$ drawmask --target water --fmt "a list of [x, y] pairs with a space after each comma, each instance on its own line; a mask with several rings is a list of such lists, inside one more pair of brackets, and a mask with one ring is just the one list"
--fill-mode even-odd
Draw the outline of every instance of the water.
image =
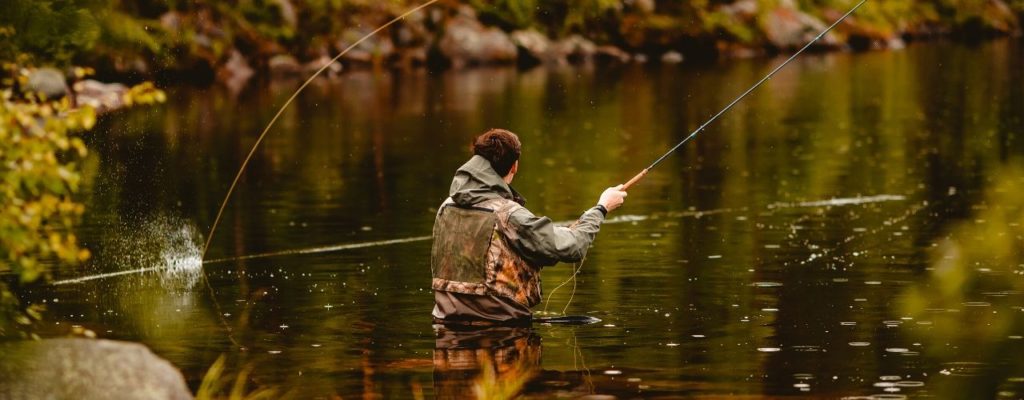
[[[264, 125], [298, 82], [276, 84], [235, 95], [214, 89], [171, 88], [168, 105], [113, 115], [89, 141], [94, 150], [84, 165], [86, 216], [79, 235], [96, 256], [88, 267], [56, 273], [62, 283], [30, 294], [49, 306], [43, 335], [64, 335], [76, 324], [107, 338], [142, 342], [183, 370], [193, 389], [219, 354], [229, 354], [229, 375], [252, 367], [250, 387], [270, 387], [300, 397], [448, 397], [478, 390], [491, 393], [519, 384], [533, 397], [608, 394], [623, 397], [744, 395], [846, 397], [1019, 397], [1023, 394], [1021, 275], [998, 263], [975, 266], [977, 294], [927, 306], [924, 313], [909, 312], [906, 299], [940, 290], [933, 261], [954, 227], [986, 210], [985, 191], [1006, 175], [1001, 168], [1024, 154], [1024, 69], [1019, 42], [996, 42], [973, 47], [945, 43], [919, 44], [900, 52], [811, 55], [798, 60], [646, 177], [603, 230], [580, 271], [568, 313], [602, 320], [586, 326], [538, 325], [531, 330], [504, 330], [470, 338], [431, 329], [428, 254], [432, 217], [474, 134], [495, 126], [519, 132], [525, 147], [515, 185], [535, 212], [568, 221], [593, 204], [602, 189], [626, 180], [782, 60], [733, 61], [710, 65], [597, 67], [548, 70], [481, 69], [458, 72], [379, 75], [356, 71], [335, 82], [317, 82], [284, 114], [245, 174], [213, 241], [207, 263], [199, 267], [196, 250], [237, 167]], [[559, 264], [542, 274], [547, 291], [569, 278], [573, 267]], [[560, 311], [572, 294], [570, 283], [553, 295], [549, 311]], [[497, 343], [498, 349], [484, 353], [443, 345], [457, 343]], [[959, 319], [989, 329], [959, 336]], [[501, 362], [498, 375], [480, 372], [482, 364]]]

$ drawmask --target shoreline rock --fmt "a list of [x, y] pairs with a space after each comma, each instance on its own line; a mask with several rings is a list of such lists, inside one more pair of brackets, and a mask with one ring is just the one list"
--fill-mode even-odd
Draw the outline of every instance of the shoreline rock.
[[68, 338], [34, 341], [0, 342], [0, 398], [16, 400], [21, 399], [101, 399], [115, 397], [123, 399], [158, 399], [187, 400], [193, 398], [182, 374], [169, 362], [156, 355], [143, 345], [135, 343], [93, 339]]
[[516, 62], [518, 55], [518, 50], [515, 44], [505, 32], [495, 27], [487, 27], [478, 21], [474, 12], [469, 6], [461, 6], [455, 15], [449, 18], [444, 25], [444, 29], [437, 46], [439, 53], [444, 56], [449, 64], [457, 69], [475, 65], [484, 65]]

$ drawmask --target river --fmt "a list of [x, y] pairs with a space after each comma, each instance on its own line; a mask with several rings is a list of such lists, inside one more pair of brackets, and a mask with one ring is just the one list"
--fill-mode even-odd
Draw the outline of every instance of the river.
[[[429, 259], [432, 215], [446, 195], [452, 173], [467, 157], [471, 138], [491, 127], [517, 131], [525, 145], [515, 186], [535, 213], [569, 221], [594, 204], [602, 189], [627, 180], [783, 60], [761, 59], [682, 64], [378, 73], [354, 70], [333, 81], [317, 81], [287, 110], [256, 154], [227, 208], [204, 265], [197, 269], [201, 244], [236, 170], [264, 125], [299, 82], [260, 84], [235, 95], [221, 89], [169, 88], [167, 104], [114, 114], [87, 137], [92, 152], [85, 162], [82, 200], [88, 207], [78, 235], [95, 256], [83, 269], [56, 271], [59, 283], [30, 295], [48, 305], [43, 336], [64, 335], [75, 324], [102, 337], [143, 343], [182, 370], [194, 390], [218, 356], [227, 354], [228, 376], [250, 370], [249, 388], [269, 388], [299, 398], [445, 398], [518, 389], [535, 398], [604, 394], [622, 398], [739, 395], [749, 396], [1011, 398], [1024, 397], [1024, 265], [972, 264], [960, 300], [933, 305], [942, 290], [941, 248], [993, 204], [987, 194], [1001, 180], [1023, 178], [1012, 169], [1024, 154], [1024, 63], [1021, 42], [1006, 40], [973, 45], [941, 42], [912, 44], [903, 51], [813, 54], [801, 57], [646, 177], [602, 229], [578, 275], [536, 310], [599, 317], [599, 324], [496, 331], [452, 341], [432, 328]], [[563, 264], [543, 270], [545, 295], [570, 276], [574, 266]]]

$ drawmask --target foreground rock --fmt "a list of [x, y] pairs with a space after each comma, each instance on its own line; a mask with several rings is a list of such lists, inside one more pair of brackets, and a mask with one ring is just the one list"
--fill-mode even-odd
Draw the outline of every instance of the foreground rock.
[[13, 400], [26, 399], [72, 399], [79, 400], [116, 398], [121, 399], [192, 399], [182, 374], [168, 362], [155, 355], [144, 346], [139, 344], [105, 340], [83, 339], [50, 339], [39, 341], [21, 341], [0, 344], [0, 398]]

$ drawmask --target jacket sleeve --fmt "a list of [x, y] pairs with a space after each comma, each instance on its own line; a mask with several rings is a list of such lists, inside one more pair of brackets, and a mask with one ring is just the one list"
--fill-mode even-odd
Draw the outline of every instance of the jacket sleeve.
[[598, 208], [593, 208], [583, 213], [577, 222], [570, 227], [556, 226], [548, 217], [538, 217], [525, 208], [520, 208], [510, 215], [508, 221], [508, 227], [515, 232], [515, 237], [509, 236], [509, 245], [531, 265], [540, 266], [554, 265], [558, 262], [576, 262], [582, 260], [597, 234], [604, 219], [604, 215]]

